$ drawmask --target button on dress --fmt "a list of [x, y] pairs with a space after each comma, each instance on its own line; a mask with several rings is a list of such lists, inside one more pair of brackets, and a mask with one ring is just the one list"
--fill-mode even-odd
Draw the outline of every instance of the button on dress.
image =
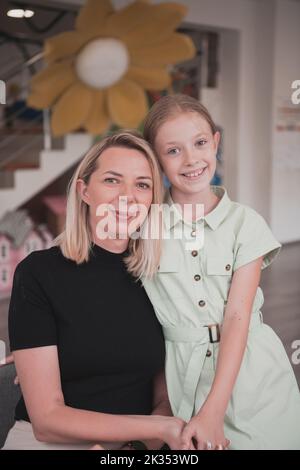
[[[212, 340], [212, 332], [206, 325], [222, 324], [233, 273], [239, 268], [263, 256], [262, 270], [271, 264], [282, 246], [277, 242], [265, 221], [257, 212], [247, 206], [231, 201], [223, 187], [212, 186], [212, 190], [220, 199], [215, 209], [194, 223], [185, 222], [169, 195], [167, 201], [169, 206], [164, 216], [164, 236], [162, 256], [158, 273], [152, 280], [144, 279], [144, 285], [164, 332], [166, 347], [166, 374], [169, 397], [174, 415], [178, 416], [187, 421], [200, 410], [211, 388], [215, 373], [219, 347], [219, 343]], [[231, 449], [300, 449], [300, 394], [292, 368], [281, 341], [272, 329], [263, 322], [262, 309], [264, 299], [262, 290], [259, 286], [254, 300], [251, 317], [247, 345], [241, 366], [226, 413], [224, 424], [225, 436], [231, 440]], [[173, 218], [168, 217], [171, 205], [174, 209]]]

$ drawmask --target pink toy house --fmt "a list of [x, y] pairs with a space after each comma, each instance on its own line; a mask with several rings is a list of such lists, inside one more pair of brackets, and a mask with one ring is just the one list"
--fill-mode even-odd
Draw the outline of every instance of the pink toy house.
[[65, 225], [67, 200], [66, 196], [60, 195], [55, 195], [51, 196], [47, 196], [43, 198], [43, 202], [46, 207], [47, 226], [53, 235], [56, 236], [60, 234], [64, 229]]
[[35, 226], [32, 220], [29, 216], [26, 210], [16, 210], [18, 211], [7, 212], [0, 221], [0, 298], [9, 296], [11, 291], [14, 272], [17, 264], [33, 251], [48, 248], [52, 245], [53, 237], [45, 225]]

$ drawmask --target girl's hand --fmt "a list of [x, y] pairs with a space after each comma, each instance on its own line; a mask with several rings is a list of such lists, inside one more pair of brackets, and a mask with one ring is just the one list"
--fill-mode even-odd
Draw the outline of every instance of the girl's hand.
[[231, 442], [225, 438], [223, 427], [223, 420], [201, 410], [197, 415], [193, 417], [185, 427], [182, 434], [182, 439], [184, 443], [185, 449], [208, 450], [226, 450]]

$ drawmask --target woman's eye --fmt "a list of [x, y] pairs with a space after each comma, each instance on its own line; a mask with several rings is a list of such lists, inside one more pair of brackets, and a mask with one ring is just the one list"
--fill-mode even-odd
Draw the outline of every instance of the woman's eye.
[[179, 151], [179, 149], [177, 148], [174, 148], [167, 150], [167, 154], [174, 155], [178, 153]]
[[115, 178], [106, 178], [104, 181], [107, 183], [114, 183], [114, 184], [118, 182], [119, 181]]
[[207, 141], [205, 139], [201, 139], [197, 141], [196, 144], [198, 146], [203, 146]]

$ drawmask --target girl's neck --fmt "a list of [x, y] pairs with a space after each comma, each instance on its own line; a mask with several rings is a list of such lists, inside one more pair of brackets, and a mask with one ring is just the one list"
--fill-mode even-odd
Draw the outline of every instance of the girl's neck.
[[206, 215], [212, 211], [218, 204], [220, 200], [212, 190], [210, 186], [202, 191], [192, 194], [178, 192], [175, 187], [171, 187], [170, 192], [173, 202], [179, 204], [182, 208], [186, 204], [190, 204], [194, 205], [199, 204], [203, 204], [204, 208], [204, 215]]

